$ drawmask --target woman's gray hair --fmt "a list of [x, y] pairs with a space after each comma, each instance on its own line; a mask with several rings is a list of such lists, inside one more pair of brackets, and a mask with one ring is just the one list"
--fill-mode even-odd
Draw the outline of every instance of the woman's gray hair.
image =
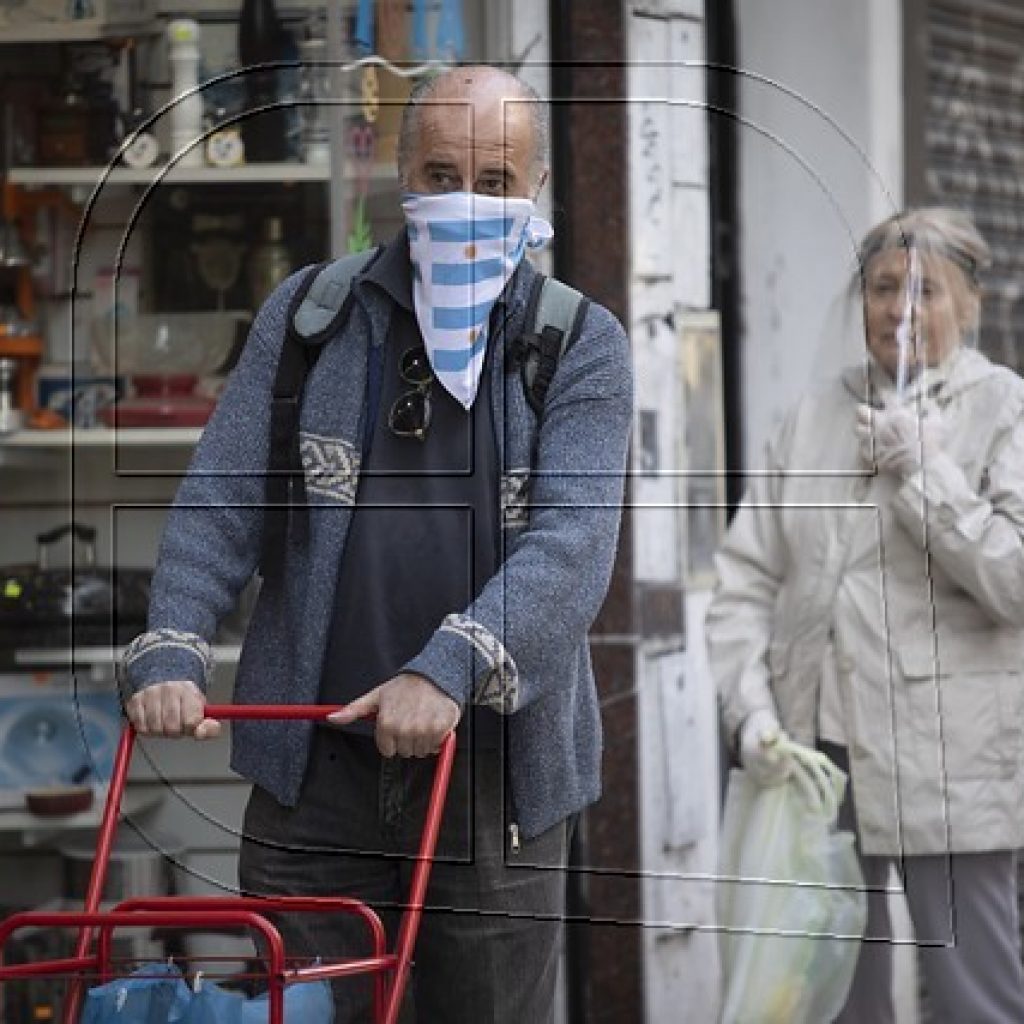
[[977, 290], [980, 280], [980, 273], [991, 265], [991, 250], [967, 214], [951, 207], [932, 206], [908, 209], [889, 218], [871, 229], [864, 238], [858, 251], [859, 272], [856, 276], [858, 283], [862, 283], [866, 269], [871, 260], [882, 251], [894, 248], [915, 248], [923, 253], [943, 256], [960, 268], [971, 288]]
[[[443, 72], [418, 81], [412, 89], [402, 113], [396, 149], [396, 159], [399, 177], [403, 188], [407, 188], [407, 173], [421, 119], [422, 108], [435, 99], [440, 85], [446, 80], [447, 73]], [[505, 72], [520, 95], [513, 101], [529, 103], [533, 132], [534, 151], [530, 169], [531, 176], [536, 182], [547, 165], [550, 137], [550, 116], [548, 106], [532, 86], [509, 72]]]

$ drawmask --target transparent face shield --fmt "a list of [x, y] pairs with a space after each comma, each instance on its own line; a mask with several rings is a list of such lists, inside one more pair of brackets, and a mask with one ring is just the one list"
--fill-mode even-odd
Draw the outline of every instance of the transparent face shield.
[[936, 248], [912, 242], [880, 249], [855, 270], [844, 293], [834, 302], [828, 321], [819, 368], [830, 376], [842, 372], [864, 401], [876, 406], [914, 401], [937, 378], [947, 374], [963, 348], [977, 345], [979, 300], [971, 274], [954, 259]]
[[908, 381], [921, 364], [923, 352], [919, 311], [922, 297], [922, 274], [920, 253], [915, 245], [907, 249], [906, 279], [903, 288], [904, 299], [899, 322], [895, 329], [896, 351], [896, 364], [893, 376], [897, 398], [901, 399], [905, 393]]

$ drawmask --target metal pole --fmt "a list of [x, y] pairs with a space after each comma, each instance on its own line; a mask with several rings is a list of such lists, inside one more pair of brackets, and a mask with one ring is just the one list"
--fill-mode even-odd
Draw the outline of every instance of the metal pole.
[[330, 220], [330, 243], [331, 255], [336, 258], [346, 253], [347, 245], [349, 208], [347, 182], [345, 176], [345, 124], [349, 112], [344, 101], [349, 92], [341, 70], [344, 54], [344, 44], [342, 20], [343, 4], [328, 2], [326, 27], [327, 57], [331, 64], [330, 79], [331, 85], [330, 92], [331, 102], [326, 113], [329, 134], [330, 172], [328, 181]]

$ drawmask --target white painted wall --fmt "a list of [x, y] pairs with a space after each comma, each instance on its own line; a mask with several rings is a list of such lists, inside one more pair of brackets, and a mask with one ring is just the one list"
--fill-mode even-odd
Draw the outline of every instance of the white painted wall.
[[740, 110], [746, 122], [739, 126], [743, 344], [743, 435], [748, 461], [754, 465], [772, 428], [806, 385], [819, 348], [829, 305], [854, 266], [855, 244], [871, 225], [899, 208], [902, 198], [902, 116], [899, 5], [889, 0], [866, 0], [853, 4], [838, 0], [737, 0]]
[[[710, 302], [710, 246], [705, 49], [702, 0], [653, 0], [626, 6], [629, 104], [630, 284], [630, 328], [636, 380], [637, 414], [632, 514], [635, 576], [639, 583], [686, 584], [686, 470], [691, 468], [685, 444], [685, 402], [678, 326], [686, 311], [707, 310]], [[717, 859], [718, 785], [716, 708], [713, 687], [705, 664], [701, 623], [708, 592], [697, 590], [687, 595], [685, 636], [638, 643], [640, 814], [642, 834], [644, 999], [646, 1020], [706, 1024], [716, 1018], [718, 998], [717, 946], [714, 934], [705, 929], [713, 922], [713, 884], [708, 880]]]

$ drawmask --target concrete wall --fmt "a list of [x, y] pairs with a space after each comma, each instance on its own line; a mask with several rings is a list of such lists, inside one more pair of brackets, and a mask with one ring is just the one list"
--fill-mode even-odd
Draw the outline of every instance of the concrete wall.
[[751, 465], [757, 462], [768, 433], [806, 385], [823, 342], [822, 333], [829, 306], [853, 266], [856, 243], [869, 226], [898, 209], [902, 198], [902, 110], [899, 5], [888, 0], [868, 0], [853, 4], [837, 0], [736, 0], [740, 70], [739, 107], [745, 122], [739, 126], [741, 189], [744, 449]]
[[704, 661], [702, 624], [708, 581], [695, 579], [687, 553], [687, 500], [691, 496], [688, 473], [714, 470], [713, 466], [693, 465], [695, 450], [686, 443], [688, 421], [682, 332], [687, 319], [709, 309], [711, 257], [706, 96], [704, 4], [692, 0], [628, 5], [627, 54], [629, 63], [630, 329], [637, 378], [631, 518], [636, 592], [659, 596], [678, 595], [680, 622], [660, 621], [652, 631], [642, 612], [636, 655], [643, 898], [644, 1020], [704, 1023], [717, 1017], [718, 987], [716, 938], [707, 928], [714, 920], [712, 875], [717, 857], [717, 729], [713, 686]]

